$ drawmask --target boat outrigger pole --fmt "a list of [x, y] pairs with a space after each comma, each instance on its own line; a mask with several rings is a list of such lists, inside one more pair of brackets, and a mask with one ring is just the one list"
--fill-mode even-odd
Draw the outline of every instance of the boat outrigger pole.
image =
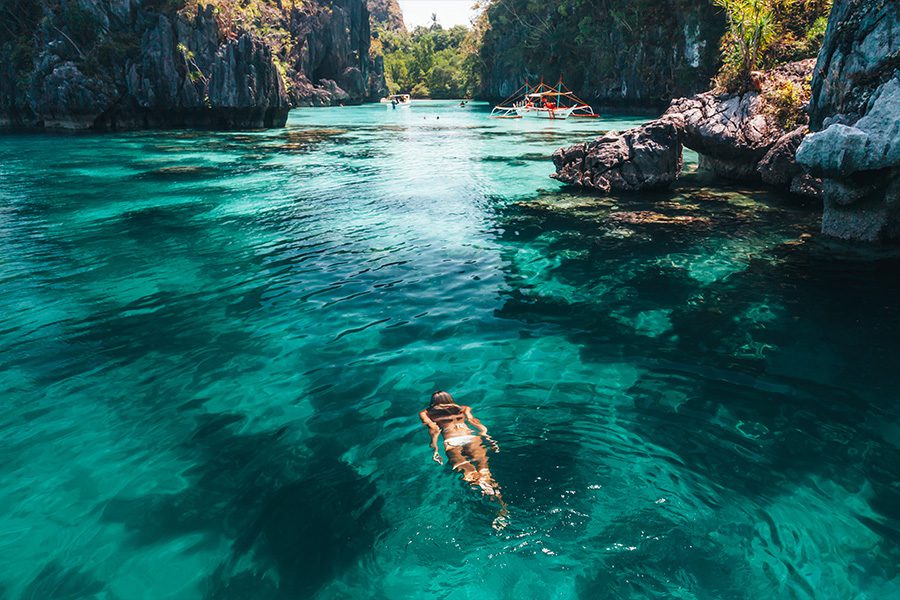
[[553, 87], [544, 83], [543, 78], [537, 86], [531, 87], [527, 79], [524, 85], [518, 89], [508, 98], [492, 110], [491, 116], [497, 118], [514, 118], [533, 117], [549, 119], [565, 119], [569, 117], [599, 117], [588, 104], [579, 98], [565, 86], [560, 75], [557, 86]]

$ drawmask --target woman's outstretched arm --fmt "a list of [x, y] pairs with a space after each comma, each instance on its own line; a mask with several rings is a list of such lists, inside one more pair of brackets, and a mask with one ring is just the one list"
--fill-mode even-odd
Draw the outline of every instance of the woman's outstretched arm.
[[439, 464], [442, 464], [442, 459], [440, 456], [437, 445], [437, 441], [440, 435], [441, 431], [435, 422], [428, 416], [427, 411], [423, 410], [418, 414], [424, 425], [428, 427], [431, 438], [430, 446], [433, 450], [433, 460]]

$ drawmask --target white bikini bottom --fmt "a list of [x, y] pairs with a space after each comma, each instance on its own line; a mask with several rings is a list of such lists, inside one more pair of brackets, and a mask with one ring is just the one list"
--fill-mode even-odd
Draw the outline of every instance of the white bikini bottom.
[[451, 447], [458, 447], [463, 446], [467, 444], [476, 440], [478, 436], [472, 435], [464, 435], [460, 436], [456, 436], [449, 438], [445, 438], [445, 445]]

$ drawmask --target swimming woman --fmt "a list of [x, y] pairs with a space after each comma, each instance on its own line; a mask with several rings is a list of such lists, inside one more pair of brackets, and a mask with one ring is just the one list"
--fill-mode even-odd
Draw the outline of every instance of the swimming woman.
[[[430, 406], [419, 413], [419, 417], [428, 428], [431, 438], [430, 446], [433, 450], [433, 460], [439, 464], [443, 464], [438, 448], [438, 440], [443, 434], [444, 450], [453, 469], [461, 472], [465, 481], [481, 490], [482, 494], [498, 501], [501, 506], [501, 511], [494, 523], [495, 529], [505, 525], [506, 505], [500, 494], [500, 488], [489, 470], [485, 440], [495, 452], [499, 452], [499, 446], [488, 434], [487, 428], [473, 415], [471, 407], [458, 404], [448, 392], [438, 391], [431, 395]], [[478, 436], [466, 425], [467, 421], [478, 430]]]

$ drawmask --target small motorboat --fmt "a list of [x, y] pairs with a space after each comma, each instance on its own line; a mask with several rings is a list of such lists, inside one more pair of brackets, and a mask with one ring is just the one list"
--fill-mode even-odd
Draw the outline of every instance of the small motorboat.
[[393, 94], [381, 99], [380, 103], [390, 106], [394, 109], [399, 108], [411, 106], [411, 96], [408, 94]]

